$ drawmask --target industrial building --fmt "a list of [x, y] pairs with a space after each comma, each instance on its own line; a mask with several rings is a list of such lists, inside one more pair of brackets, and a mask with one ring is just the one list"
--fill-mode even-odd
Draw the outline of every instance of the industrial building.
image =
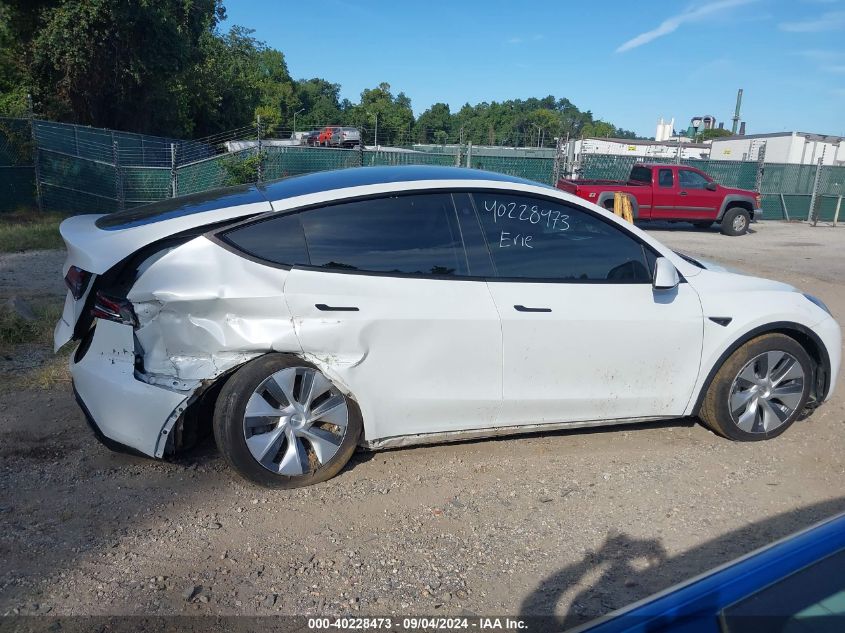
[[676, 160], [680, 149], [682, 159], [706, 159], [710, 151], [710, 145], [703, 143], [693, 143], [679, 142], [671, 140], [661, 141], [638, 140], [611, 138], [583, 138], [585, 139], [570, 140], [566, 148], [566, 153], [571, 160], [579, 161], [582, 154], [601, 154], [619, 156], [640, 157], [646, 159]]
[[711, 145], [710, 158], [716, 160], [759, 160], [761, 148], [765, 147], [764, 161], [768, 163], [816, 164], [820, 158], [824, 165], [845, 165], [845, 141], [842, 137], [800, 132], [781, 132], [779, 133], [757, 134], [726, 137], [714, 139]]

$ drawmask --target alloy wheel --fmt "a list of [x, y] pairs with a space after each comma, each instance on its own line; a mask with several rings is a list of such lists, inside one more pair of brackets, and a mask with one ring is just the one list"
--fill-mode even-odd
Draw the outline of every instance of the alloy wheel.
[[741, 232], [745, 229], [747, 224], [747, 220], [745, 215], [739, 212], [733, 219], [732, 223], [732, 227], [736, 232]]
[[319, 370], [308, 367], [287, 367], [272, 374], [255, 389], [246, 406], [243, 422], [244, 437], [248, 448], [254, 459], [267, 469], [278, 474], [293, 476], [311, 473], [327, 463], [337, 454], [347, 431], [349, 414], [346, 398]]
[[757, 356], [748, 362], [735, 378], [732, 384], [729, 397], [729, 407], [733, 421], [742, 430], [749, 433], [768, 433], [786, 423], [796, 411], [804, 393], [805, 374], [801, 363], [792, 355], [782, 351], [768, 351]]

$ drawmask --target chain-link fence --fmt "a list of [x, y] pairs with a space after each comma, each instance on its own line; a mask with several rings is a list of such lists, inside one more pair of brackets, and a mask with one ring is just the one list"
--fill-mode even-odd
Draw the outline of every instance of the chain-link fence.
[[35, 192], [35, 171], [32, 156], [32, 146], [31, 126], [27, 120], [7, 118], [0, 118], [0, 212], [10, 212], [35, 208], [37, 204]]
[[[269, 139], [259, 122], [210, 137], [189, 141], [30, 119], [0, 119], [0, 212], [34, 208], [63, 213], [105, 213], [167, 198], [235, 184], [270, 180], [314, 172], [360, 166], [399, 165], [457, 165], [508, 174], [552, 185], [559, 176], [593, 179], [625, 180], [636, 162], [671, 162], [664, 159], [583, 153], [575, 162], [568, 159], [561, 143], [556, 149], [485, 147], [468, 145], [390, 147], [361, 145], [357, 138], [366, 140], [373, 132], [358, 128], [355, 143], [323, 141], [289, 131], [275, 130]], [[830, 220], [845, 189], [845, 166], [774, 164], [761, 161], [683, 160], [679, 162], [702, 169], [722, 185], [761, 191], [765, 219], [810, 219], [812, 207], [816, 219]]]

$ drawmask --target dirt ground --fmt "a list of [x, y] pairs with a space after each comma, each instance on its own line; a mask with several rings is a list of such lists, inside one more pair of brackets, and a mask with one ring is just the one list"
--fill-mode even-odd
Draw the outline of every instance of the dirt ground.
[[[246, 484], [229, 473], [210, 441], [172, 464], [110, 453], [89, 433], [65, 382], [48, 389], [0, 390], [0, 614], [102, 615], [129, 614], [401, 614], [555, 615], [563, 628], [618, 608], [845, 509], [845, 390], [840, 376], [837, 397], [773, 442], [731, 444], [689, 420], [614, 429], [566, 432], [356, 455], [339, 477], [308, 489], [269, 492]], [[681, 225], [648, 229], [671, 247], [751, 273], [786, 281], [823, 298], [841, 322], [845, 322], [845, 229], [765, 222], [745, 237], [731, 238]], [[0, 255], [0, 296], [61, 295], [61, 252]]]

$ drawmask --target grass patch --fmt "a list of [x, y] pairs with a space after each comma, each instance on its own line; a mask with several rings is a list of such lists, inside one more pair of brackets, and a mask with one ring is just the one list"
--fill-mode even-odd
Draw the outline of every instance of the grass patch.
[[59, 233], [59, 225], [64, 218], [63, 215], [32, 212], [22, 212], [0, 215], [0, 252], [17, 252], [29, 250], [56, 249], [64, 248], [64, 244]]
[[17, 389], [38, 389], [49, 390], [61, 384], [70, 384], [71, 380], [69, 365], [69, 357], [74, 346], [66, 346], [42, 365], [14, 377], [11, 381]]
[[4, 306], [0, 306], [0, 352], [6, 352], [16, 345], [25, 344], [36, 344], [51, 345], [53, 332], [55, 325], [62, 313], [62, 304], [48, 303], [30, 306], [36, 318], [32, 320], [25, 319]]

